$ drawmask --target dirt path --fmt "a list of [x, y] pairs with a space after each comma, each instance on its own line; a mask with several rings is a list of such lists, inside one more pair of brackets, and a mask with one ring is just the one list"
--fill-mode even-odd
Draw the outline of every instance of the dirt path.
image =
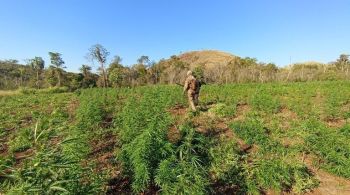
[[315, 189], [311, 192], [306, 194], [313, 195], [349, 195], [350, 193], [350, 180], [344, 179], [346, 178], [339, 177], [320, 169], [314, 166], [312, 162], [313, 162], [314, 157], [313, 157], [309, 155], [305, 157], [305, 163], [311, 170], [315, 175], [315, 176], [320, 182], [320, 183], [319, 187]]
[[350, 193], [350, 181], [333, 175], [322, 170], [319, 170], [315, 171], [316, 178], [320, 180], [320, 186], [312, 192], [308, 194], [312, 195], [349, 195]]
[[187, 113], [187, 108], [182, 105], [175, 105], [174, 107], [168, 110], [168, 111], [174, 119], [174, 122], [170, 128], [167, 135], [170, 142], [175, 143], [181, 138], [181, 134], [179, 130], [179, 125], [181, 125], [184, 121], [186, 119]]
[[[233, 117], [218, 117], [214, 114], [207, 111], [211, 108], [216, 104], [210, 104], [207, 108], [202, 111], [200, 111], [199, 115], [194, 116], [191, 120], [195, 127], [198, 132], [211, 136], [224, 138], [231, 139], [236, 139], [238, 146], [242, 152], [246, 152], [252, 148], [253, 146], [247, 144], [241, 139], [237, 136], [234, 133], [229, 127], [228, 124], [233, 121], [239, 121], [244, 120], [246, 114], [250, 111], [250, 107], [246, 104], [239, 104], [237, 107], [237, 114]], [[188, 116], [188, 109], [181, 105], [177, 105], [167, 111], [172, 115], [175, 120], [173, 125], [170, 128], [168, 132], [168, 139], [173, 143], [180, 139], [181, 134], [178, 128], [178, 126], [184, 122]]]

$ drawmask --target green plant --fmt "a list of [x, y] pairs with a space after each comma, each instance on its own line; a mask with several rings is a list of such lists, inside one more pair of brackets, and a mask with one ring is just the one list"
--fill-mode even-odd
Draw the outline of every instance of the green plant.
[[119, 134], [122, 142], [122, 146], [118, 158], [122, 163], [126, 173], [131, 175], [132, 179], [132, 187], [134, 192], [140, 192], [146, 190], [149, 186], [153, 179], [157, 166], [161, 160], [165, 158], [171, 154], [172, 148], [171, 144], [167, 140], [166, 133], [171, 121], [169, 115], [165, 114], [164, 111], [168, 103], [166, 99], [162, 99], [161, 93], [154, 92], [150, 91], [145, 94], [141, 101], [135, 101], [133, 97], [127, 103], [120, 116], [121, 117], [120, 130]]
[[236, 106], [235, 104], [227, 105], [223, 103], [217, 103], [214, 108], [213, 108], [208, 111], [215, 113], [217, 116], [222, 117], [227, 117], [234, 116], [236, 112]]
[[256, 109], [259, 111], [263, 111], [267, 113], [276, 113], [280, 110], [281, 106], [279, 100], [275, 97], [274, 97], [267, 91], [259, 89], [250, 99], [250, 104]]
[[87, 100], [89, 99], [84, 99], [79, 107], [76, 112], [77, 114], [77, 119], [79, 123], [79, 127], [81, 128], [85, 128], [86, 130], [90, 130], [93, 128], [98, 126], [102, 120], [104, 116], [104, 111], [103, 113], [102, 106], [103, 106], [101, 101], [97, 99]]
[[231, 124], [231, 126], [235, 133], [249, 144], [256, 144], [260, 149], [255, 153], [251, 154], [253, 161], [244, 165], [247, 191], [254, 194], [259, 192], [262, 189], [266, 190], [271, 188], [278, 191], [288, 190], [293, 189], [298, 192], [302, 191], [306, 191], [316, 186], [318, 182], [313, 177], [310, 171], [301, 163], [289, 160], [290, 156], [288, 154], [290, 151], [278, 142], [269, 137], [270, 130], [265, 127], [262, 120], [253, 115], [245, 121]]
[[181, 129], [183, 135], [182, 140], [176, 150], [174, 154], [164, 160], [160, 162], [155, 179], [155, 181], [162, 189], [162, 193], [167, 194], [206, 194], [209, 186], [209, 178], [207, 174], [207, 165], [208, 161], [207, 150], [209, 142], [206, 138], [194, 131], [194, 129], [187, 125], [183, 125]]
[[[148, 86], [131, 88], [105, 89], [97, 88], [83, 89], [76, 93], [66, 92], [66, 89], [54, 88], [0, 97], [0, 193], [7, 194], [31, 193], [36, 194], [105, 194], [108, 183], [120, 179], [111, 189], [117, 186], [123, 186], [118, 192], [146, 193], [156, 189], [163, 194], [224, 194], [228, 192], [239, 194], [258, 194], [268, 191], [291, 191], [295, 193], [304, 193], [317, 187], [318, 182], [305, 164], [300, 160], [303, 153], [311, 153], [321, 168], [342, 177], [349, 178], [349, 125], [347, 119], [349, 108], [349, 82], [345, 81], [327, 82], [283, 83], [208, 85], [202, 87], [200, 100], [203, 107], [212, 107], [208, 112], [214, 112], [215, 117], [203, 110], [191, 116], [181, 113], [182, 109], [187, 103], [180, 87], [174, 86]], [[223, 122], [228, 122], [233, 134], [227, 131], [204, 134], [199, 133], [200, 128], [215, 129]], [[181, 131], [176, 143], [170, 142], [168, 136], [175, 128]], [[242, 143], [249, 144], [252, 148], [248, 150], [241, 149]], [[115, 176], [116, 171], [121, 171], [122, 175]]]
[[11, 174], [7, 176], [7, 183], [3, 184], [3, 187], [8, 189], [7, 194], [21, 194], [25, 193], [44, 194], [69, 193], [69, 194], [86, 193], [91, 193], [94, 189], [89, 185], [82, 183], [81, 179], [85, 170], [81, 168], [79, 164], [73, 161], [67, 159], [57, 150], [52, 150], [43, 150], [36, 155], [32, 161], [28, 161], [19, 169], [14, 169]]
[[307, 145], [309, 149], [326, 162], [320, 165], [322, 167], [331, 172], [344, 177], [350, 178], [350, 145], [348, 141], [349, 136], [346, 133], [346, 127], [339, 130], [341, 131], [328, 128], [318, 121], [314, 120], [310, 120], [305, 124], [305, 128], [309, 131], [309, 135], [305, 139]]
[[282, 159], [277, 158], [275, 159], [262, 159], [254, 160], [250, 166], [245, 165], [246, 173], [246, 180], [247, 184], [248, 192], [254, 194], [258, 193], [260, 189], [273, 189], [277, 191], [289, 190], [291, 189], [297, 193], [301, 193], [309, 190], [317, 186], [318, 182], [312, 175], [305, 165], [294, 163], [286, 163], [286, 161]]
[[20, 88], [19, 91], [20, 93], [28, 95], [31, 94], [36, 94], [38, 90], [33, 88]]
[[32, 129], [28, 128], [23, 128], [25, 129], [21, 129], [18, 133], [17, 136], [10, 140], [9, 145], [9, 150], [12, 152], [19, 152], [24, 151], [28, 149], [32, 146], [32, 142], [33, 138]]
[[209, 173], [212, 183], [218, 183], [226, 185], [236, 186], [240, 190], [237, 192], [243, 193], [246, 189], [246, 185], [244, 181], [244, 176], [245, 178], [244, 172], [242, 158], [237, 147], [237, 143], [233, 140], [228, 140], [222, 139], [224, 140], [218, 140], [216, 145], [210, 148], [209, 151], [210, 158]]

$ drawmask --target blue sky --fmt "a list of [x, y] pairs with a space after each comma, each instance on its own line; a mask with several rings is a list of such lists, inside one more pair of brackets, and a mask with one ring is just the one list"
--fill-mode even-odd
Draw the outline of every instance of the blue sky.
[[111, 52], [111, 58], [115, 55], [122, 56], [124, 65], [130, 65], [136, 62], [137, 58], [142, 55], [147, 55], [153, 60], [157, 61], [162, 58], [167, 58], [171, 55], [193, 50], [212, 49], [225, 51], [243, 57], [254, 57], [263, 62], [273, 62], [281, 66], [294, 62], [311, 61], [329, 62], [334, 60], [342, 53], [350, 53], [350, 0], [250, 0], [175, 0], [118, 0], [62, 0], [58, 1], [32, 0], [0, 0], [0, 59], [16, 59], [21, 60], [41, 56], [49, 66], [48, 51], [61, 52], [68, 71], [77, 71], [81, 65], [90, 63], [85, 58], [90, 46], [99, 42]]

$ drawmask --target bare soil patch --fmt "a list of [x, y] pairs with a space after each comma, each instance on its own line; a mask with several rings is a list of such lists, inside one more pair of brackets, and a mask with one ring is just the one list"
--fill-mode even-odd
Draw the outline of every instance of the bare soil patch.
[[300, 145], [304, 144], [304, 140], [302, 138], [298, 137], [294, 137], [296, 136], [292, 137], [284, 137], [280, 139], [276, 139], [286, 148], [294, 146], [299, 145]]
[[[135, 194], [132, 192], [131, 183], [131, 182], [129, 178], [123, 178], [123, 177], [119, 175], [120, 176], [116, 176], [109, 180], [107, 186], [106, 195], [126, 195]], [[153, 195], [160, 194], [159, 192], [160, 188], [153, 184], [151, 184], [147, 190], [138, 194], [143, 195]]]
[[333, 119], [327, 119], [326, 122], [327, 126], [333, 128], [340, 128], [344, 126], [347, 122], [347, 120], [345, 119], [335, 118], [331, 118]]
[[108, 181], [107, 187], [107, 191], [106, 194], [109, 195], [125, 195], [132, 194], [131, 186], [130, 184], [130, 180], [127, 178], [123, 178], [119, 176], [112, 178]]
[[8, 148], [7, 139], [5, 138], [1, 138], [0, 141], [0, 157], [2, 157], [6, 156], [8, 152]]
[[[207, 136], [229, 139], [234, 139], [236, 140], [241, 151], [245, 153], [250, 152], [254, 150], [254, 146], [248, 145], [244, 141], [234, 134], [234, 132], [228, 127], [228, 123], [235, 121], [239, 121], [244, 120], [245, 116], [251, 109], [249, 105], [245, 103], [239, 103], [237, 106], [237, 111], [235, 117], [219, 117], [212, 113], [207, 111], [211, 108], [215, 106], [215, 103], [211, 102], [206, 104], [204, 109], [200, 109], [200, 114], [192, 118], [191, 120], [197, 132], [204, 134]], [[175, 123], [170, 128], [168, 132], [168, 138], [171, 142], [175, 143], [181, 138], [181, 134], [178, 127], [184, 121], [187, 116], [187, 108], [182, 105], [177, 105], [172, 108], [168, 110], [175, 119]]]
[[76, 112], [76, 110], [79, 106], [79, 101], [76, 99], [72, 100], [67, 106], [67, 110], [69, 117], [69, 119], [74, 119]]
[[55, 136], [51, 138], [50, 141], [49, 140], [51, 146], [56, 146], [61, 142], [63, 138], [58, 136]]
[[28, 149], [24, 151], [20, 152], [16, 152], [14, 155], [14, 157], [16, 161], [17, 164], [20, 164], [22, 161], [23, 160], [33, 155], [34, 154], [34, 150], [30, 148], [31, 149]]
[[113, 116], [107, 115], [103, 117], [103, 119], [100, 126], [105, 129], [107, 129], [111, 127], [112, 127], [113, 121]]
[[169, 141], [173, 143], [176, 143], [179, 139], [180, 141], [181, 135], [180, 131], [178, 128], [180, 124], [182, 124], [185, 119], [187, 115], [187, 109], [185, 106], [181, 105], [177, 104], [179, 105], [176, 105], [170, 109], [168, 111], [175, 120], [174, 121], [174, 122], [169, 129], [167, 135]]
[[296, 113], [285, 107], [282, 107], [278, 113], [276, 114], [278, 118], [282, 119], [280, 121], [279, 127], [285, 129], [289, 129], [291, 125], [291, 122], [298, 120], [298, 115]]
[[93, 148], [89, 155], [90, 157], [91, 158], [97, 161], [98, 165], [101, 165], [101, 168], [110, 168], [113, 166], [109, 163], [109, 159], [113, 157], [114, 157], [113, 154], [114, 148], [116, 144], [116, 136], [110, 133], [105, 135], [102, 137], [104, 138], [92, 140], [90, 144]]
[[315, 176], [320, 182], [320, 186], [311, 192], [310, 192], [306, 194], [313, 195], [349, 195], [350, 193], [350, 180], [344, 179], [346, 178], [339, 177], [320, 169], [319, 168], [314, 166], [312, 162], [316, 158], [310, 155], [306, 155], [304, 161], [305, 163], [315, 175]]
[[122, 178], [120, 169], [121, 170], [120, 166], [116, 163], [115, 159], [116, 157], [114, 153], [115, 147], [117, 147], [117, 137], [111, 132], [109, 132], [99, 138], [93, 139], [90, 143], [91, 148], [92, 146], [92, 150], [89, 155], [89, 157], [82, 164], [86, 165], [90, 162], [95, 162], [96, 166], [93, 171], [99, 173], [107, 172], [109, 178], [108, 183], [104, 187], [106, 194], [132, 194], [129, 178]]
[[251, 107], [246, 103], [239, 103], [238, 105], [237, 103], [237, 108], [235, 116], [233, 119], [233, 121], [243, 121], [245, 118], [246, 114], [250, 112], [251, 111]]
[[307, 194], [314, 195], [349, 195], [350, 193], [350, 181], [333, 175], [322, 170], [317, 170], [315, 173], [316, 179], [317, 177], [320, 181], [320, 185], [317, 189]]
[[33, 121], [32, 120], [32, 116], [26, 116], [24, 117], [19, 121], [21, 126], [23, 127], [26, 126], [31, 125]]
[[187, 112], [187, 107], [186, 107], [182, 105], [178, 104], [176, 105], [172, 108], [167, 111], [173, 116], [185, 116]]
[[181, 138], [181, 134], [180, 131], [177, 126], [173, 125], [172, 125], [168, 131], [168, 132], [167, 136], [169, 141], [173, 143], [174, 143], [178, 142]]
[[7, 155], [8, 153], [8, 144], [7, 144], [9, 137], [11, 131], [15, 131], [16, 129], [16, 127], [14, 126], [10, 128], [5, 128], [5, 132], [0, 138], [0, 158], [1, 156], [3, 157]]
[[292, 120], [298, 119], [298, 115], [297, 114], [286, 107], [282, 107], [277, 115], [283, 118], [290, 119], [294, 119]]
[[239, 190], [239, 186], [234, 185], [230, 185], [225, 183], [219, 182], [217, 182], [211, 185], [211, 186], [214, 190], [213, 195], [228, 195], [237, 194], [237, 193]]

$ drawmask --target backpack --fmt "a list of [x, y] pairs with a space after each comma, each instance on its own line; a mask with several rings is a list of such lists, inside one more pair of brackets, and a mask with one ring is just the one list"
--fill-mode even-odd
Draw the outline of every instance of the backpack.
[[198, 84], [196, 83], [198, 83], [196, 79], [194, 78], [195, 79], [191, 79], [189, 83], [189, 89], [194, 90], [192, 91], [196, 91]]

